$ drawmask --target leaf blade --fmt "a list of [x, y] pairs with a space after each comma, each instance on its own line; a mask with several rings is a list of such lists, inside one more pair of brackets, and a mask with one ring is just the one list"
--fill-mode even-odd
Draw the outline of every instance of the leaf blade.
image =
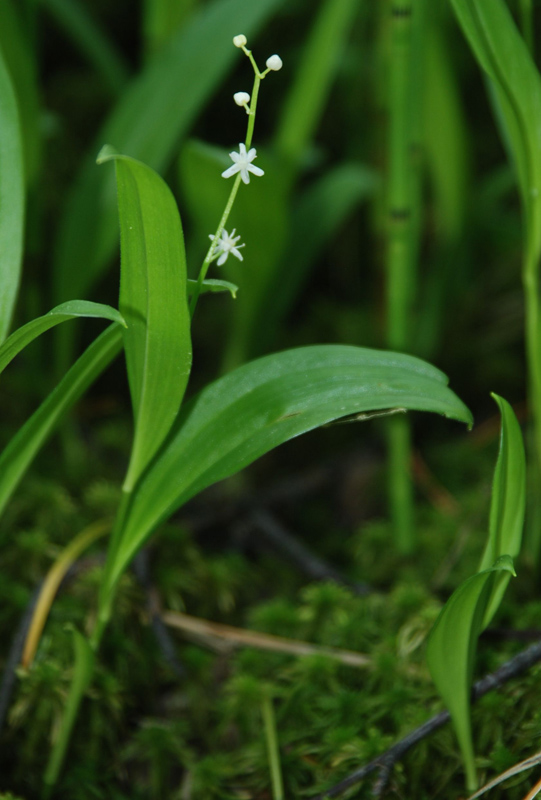
[[107, 154], [100, 161], [114, 160], [116, 169], [121, 240], [121, 280], [119, 305], [128, 326], [124, 332], [124, 343], [135, 424], [135, 432], [129, 466], [124, 485], [125, 492], [131, 490], [168, 433], [178, 412], [188, 381], [191, 365], [190, 319], [187, 300], [186, 260], [181, 222], [176, 203], [167, 185], [153, 170], [140, 162], [125, 156]]
[[123, 533], [122, 551], [110, 576], [111, 588], [142, 543], [160, 522], [198, 492], [215, 482], [233, 474], [281, 443], [342, 416], [361, 411], [397, 407], [434, 411], [470, 424], [472, 415], [447, 386], [447, 379], [439, 370], [411, 356], [346, 346], [328, 345], [294, 349], [262, 358], [241, 367], [210, 385], [183, 409], [166, 443], [136, 489]]

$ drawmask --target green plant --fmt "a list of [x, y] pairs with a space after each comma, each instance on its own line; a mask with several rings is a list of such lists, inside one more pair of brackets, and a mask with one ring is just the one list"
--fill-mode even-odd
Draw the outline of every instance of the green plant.
[[520, 428], [511, 407], [503, 398], [493, 395], [500, 408], [502, 419], [500, 449], [494, 477], [490, 514], [489, 535], [478, 572], [459, 586], [441, 611], [428, 640], [427, 659], [432, 677], [451, 714], [461, 749], [466, 771], [468, 789], [471, 793], [478, 787], [470, 720], [470, 696], [478, 637], [491, 621], [499, 606], [511, 575], [515, 573], [512, 561], [519, 556], [524, 518], [526, 478], [525, 457]]

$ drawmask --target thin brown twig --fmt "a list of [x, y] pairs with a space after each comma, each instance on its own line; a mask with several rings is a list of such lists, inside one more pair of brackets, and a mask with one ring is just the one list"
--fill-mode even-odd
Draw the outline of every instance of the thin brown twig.
[[313, 655], [320, 655], [327, 656], [350, 666], [366, 668], [372, 666], [372, 661], [367, 655], [352, 651], [321, 646], [298, 640], [291, 639], [239, 628], [205, 620], [178, 612], [166, 611], [161, 614], [164, 624], [200, 637], [213, 638], [227, 641], [233, 646], [243, 646], [300, 656]]

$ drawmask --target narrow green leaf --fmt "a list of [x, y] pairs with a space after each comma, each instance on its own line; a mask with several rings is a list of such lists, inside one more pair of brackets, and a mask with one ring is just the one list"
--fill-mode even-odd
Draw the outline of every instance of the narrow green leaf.
[[492, 81], [505, 126], [512, 157], [516, 166], [526, 219], [528, 261], [532, 270], [537, 265], [541, 251], [541, 78], [504, 0], [452, 0], [453, 7], [465, 34], [480, 64]]
[[195, 6], [198, 0], [143, 0], [143, 32], [145, 40], [145, 50], [149, 56], [160, 50], [182, 26], [193, 12]]
[[126, 517], [122, 540], [106, 589], [111, 590], [131, 559], [157, 525], [189, 499], [208, 486], [237, 472], [265, 453], [293, 437], [350, 414], [394, 407], [432, 411], [469, 424], [472, 420], [470, 412], [448, 387], [445, 375], [427, 363], [406, 355], [346, 346], [329, 345], [294, 349], [262, 358], [241, 367], [207, 387], [182, 410], [164, 446], [137, 487]]
[[161, 173], [168, 166], [181, 139], [215, 89], [242, 55], [232, 44], [232, 37], [241, 30], [250, 40], [284, 0], [216, 0], [206, 4], [130, 84], [98, 135], [90, 156], [79, 175], [67, 200], [57, 242], [55, 264], [55, 297], [57, 302], [74, 297], [84, 297], [110, 260], [118, 240], [118, 226], [116, 221], [114, 184], [110, 176], [95, 168], [95, 154], [104, 142], [113, 142], [120, 151], [139, 159]]
[[124, 339], [129, 382], [135, 422], [135, 433], [130, 462], [124, 485], [124, 491], [130, 491], [166, 437], [177, 414], [188, 382], [191, 364], [190, 318], [187, 304], [186, 265], [182, 228], [176, 202], [165, 182], [149, 167], [131, 158], [112, 154], [107, 149], [99, 161], [114, 160], [116, 168], [121, 239], [121, 264], [120, 309], [127, 323]]
[[0, 54], [0, 285], [0, 343], [5, 339], [9, 328], [16, 299], [20, 276], [23, 246], [24, 202], [24, 173], [22, 143], [17, 104], [11, 80], [1, 52]]
[[38, 94], [36, 56], [21, 23], [20, 10], [11, 0], [0, 0], [0, 48], [13, 85], [18, 107], [22, 140], [23, 144], [25, 176], [27, 184], [32, 184], [39, 169], [41, 158], [41, 146], [40, 103]]
[[65, 412], [76, 402], [119, 353], [122, 347], [121, 327], [113, 324], [95, 340], [71, 368], [57, 386], [32, 416], [24, 424], [0, 455], [0, 514], [35, 456], [53, 431]]
[[430, 634], [427, 645], [427, 661], [432, 678], [451, 715], [461, 750], [466, 770], [468, 791], [473, 792], [477, 787], [477, 782], [470, 719], [470, 697], [477, 640], [484, 627], [484, 620], [491, 595], [501, 581], [507, 581], [509, 573], [515, 575], [512, 559], [506, 555], [497, 560], [493, 566], [473, 576], [460, 585], [444, 606]]
[[[233, 298], [236, 298], [237, 292], [239, 288], [238, 286], [228, 281], [213, 279], [207, 279], [203, 281], [201, 292], [202, 294], [209, 293], [220, 293], [229, 292]], [[188, 296], [192, 295], [197, 285], [198, 281], [196, 280], [188, 279], [187, 284]]]
[[129, 68], [123, 57], [99, 26], [87, 7], [77, 0], [39, 0], [50, 13], [96, 70], [102, 77], [105, 83], [114, 95], [119, 95], [127, 82], [129, 75]]
[[0, 371], [1, 373], [16, 355], [41, 334], [62, 322], [79, 317], [101, 318], [119, 323], [125, 327], [125, 322], [119, 311], [107, 305], [86, 301], [73, 300], [62, 304], [46, 314], [29, 322], [10, 335], [0, 348]]
[[[526, 489], [526, 464], [523, 440], [520, 427], [512, 408], [507, 401], [495, 394], [491, 394], [500, 409], [502, 421], [499, 452], [493, 481], [490, 516], [489, 536], [478, 570], [485, 570], [499, 558], [505, 554], [514, 559], [518, 558], [521, 546], [524, 521]], [[506, 580], [500, 581], [497, 591], [491, 597], [487, 609], [483, 627], [489, 624], [501, 601], [509, 579], [508, 575]]]
[[73, 676], [68, 695], [66, 700], [64, 714], [44, 778], [46, 787], [52, 787], [56, 783], [65, 753], [69, 745], [71, 734], [80, 704], [84, 694], [90, 684], [94, 670], [95, 656], [89, 642], [77, 629], [73, 628], [75, 661]]
[[296, 73], [296, 77], [285, 103], [274, 142], [277, 153], [288, 162], [296, 166], [313, 136], [321, 115], [343, 54], [345, 43], [350, 33], [353, 21], [359, 7], [357, 0], [323, 0], [303, 53], [300, 65]]

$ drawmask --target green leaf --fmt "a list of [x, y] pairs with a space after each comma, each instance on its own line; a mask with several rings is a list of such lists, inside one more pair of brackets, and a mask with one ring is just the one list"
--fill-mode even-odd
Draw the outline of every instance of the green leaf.
[[79, 317], [101, 318], [120, 323], [125, 327], [125, 322], [119, 311], [107, 305], [86, 301], [75, 300], [61, 304], [46, 314], [33, 320], [16, 330], [0, 347], [0, 372], [2, 372], [8, 364], [16, 355], [41, 334], [62, 322]]
[[149, 55], [161, 49], [167, 42], [186, 22], [194, 10], [197, 0], [143, 0], [143, 30], [145, 41], [145, 49]]
[[477, 787], [477, 782], [470, 719], [470, 697], [477, 640], [483, 629], [487, 607], [491, 596], [499, 583], [508, 579], [509, 573], [515, 575], [512, 559], [508, 556], [502, 556], [492, 567], [471, 577], [459, 586], [444, 606], [430, 634], [427, 645], [427, 659], [430, 672], [436, 687], [451, 715], [465, 764], [468, 791], [473, 792]]
[[[512, 408], [507, 401], [495, 394], [491, 394], [500, 409], [502, 422], [499, 452], [493, 482], [490, 516], [489, 537], [478, 570], [486, 569], [503, 555], [508, 555], [515, 560], [519, 554], [521, 546], [524, 521], [526, 488], [526, 464], [524, 446], [520, 427]], [[500, 581], [497, 590], [490, 599], [483, 624], [483, 628], [489, 624], [501, 601], [510, 576]]]
[[75, 660], [73, 675], [68, 695], [65, 704], [64, 715], [54, 745], [49, 763], [44, 777], [45, 787], [52, 787], [56, 783], [66, 751], [69, 745], [72, 730], [83, 695], [89, 686], [94, 672], [95, 655], [89, 642], [76, 628], [72, 628]]
[[40, 104], [38, 92], [37, 77], [36, 56], [21, 23], [19, 10], [11, 0], [0, 0], [0, 47], [10, 76], [17, 101], [23, 147], [26, 184], [32, 184], [37, 175], [41, 159], [41, 145], [42, 127], [40, 123]]
[[118, 235], [118, 226], [116, 221], [114, 184], [110, 176], [95, 168], [95, 154], [104, 142], [113, 142], [120, 151], [139, 159], [161, 173], [168, 166], [182, 138], [212, 93], [243, 55], [232, 45], [232, 37], [241, 30], [250, 39], [285, 0], [215, 0], [206, 4], [130, 84], [98, 135], [90, 156], [79, 175], [67, 200], [57, 242], [55, 264], [55, 296], [57, 303], [72, 297], [84, 297], [106, 266], [114, 252]]
[[22, 143], [17, 104], [11, 80], [1, 52], [0, 55], [0, 237], [0, 343], [5, 339], [9, 328], [19, 285], [23, 246], [24, 204], [24, 173]]
[[294, 349], [262, 358], [241, 367], [210, 385], [183, 408], [166, 443], [135, 490], [133, 500], [128, 510], [120, 547], [105, 590], [111, 590], [131, 559], [157, 525], [193, 496], [208, 486], [237, 472], [265, 453], [291, 438], [342, 417], [355, 413], [395, 407], [431, 411], [471, 424], [472, 419], [469, 411], [447, 386], [447, 379], [439, 370], [411, 356], [347, 346], [330, 345]]
[[75, 403], [118, 354], [122, 347], [122, 337], [120, 325], [112, 325], [91, 344], [37, 410], [25, 423], [11, 440], [0, 456], [0, 513], [2, 512], [15, 489], [37, 453], [51, 434], [66, 411], [72, 407]]
[[452, 0], [453, 7], [465, 34], [480, 64], [491, 79], [504, 121], [511, 151], [516, 166], [525, 212], [529, 255], [533, 260], [538, 261], [541, 250], [541, 78], [504, 0]]
[[289, 163], [296, 167], [312, 138], [320, 119], [332, 84], [342, 59], [346, 41], [350, 34], [354, 19], [359, 9], [358, 0], [324, 0], [320, 5], [319, 11], [303, 52], [300, 65], [296, 72], [296, 78], [286, 99], [274, 142], [277, 153]]
[[[220, 293], [229, 292], [233, 298], [235, 298], [239, 287], [231, 282], [217, 279], [207, 279], [203, 281], [201, 292], [202, 294], [209, 293]], [[188, 279], [187, 284], [188, 296], [192, 295], [197, 285], [198, 281], [196, 280]]]
[[100, 162], [114, 159], [116, 168], [121, 239], [121, 264], [120, 309], [127, 323], [124, 339], [129, 382], [135, 422], [135, 435], [124, 490], [129, 492], [166, 437], [177, 414], [188, 382], [191, 364], [190, 318], [187, 304], [186, 265], [182, 228], [176, 202], [165, 182], [149, 167], [129, 157], [111, 154], [108, 148], [100, 158]]

